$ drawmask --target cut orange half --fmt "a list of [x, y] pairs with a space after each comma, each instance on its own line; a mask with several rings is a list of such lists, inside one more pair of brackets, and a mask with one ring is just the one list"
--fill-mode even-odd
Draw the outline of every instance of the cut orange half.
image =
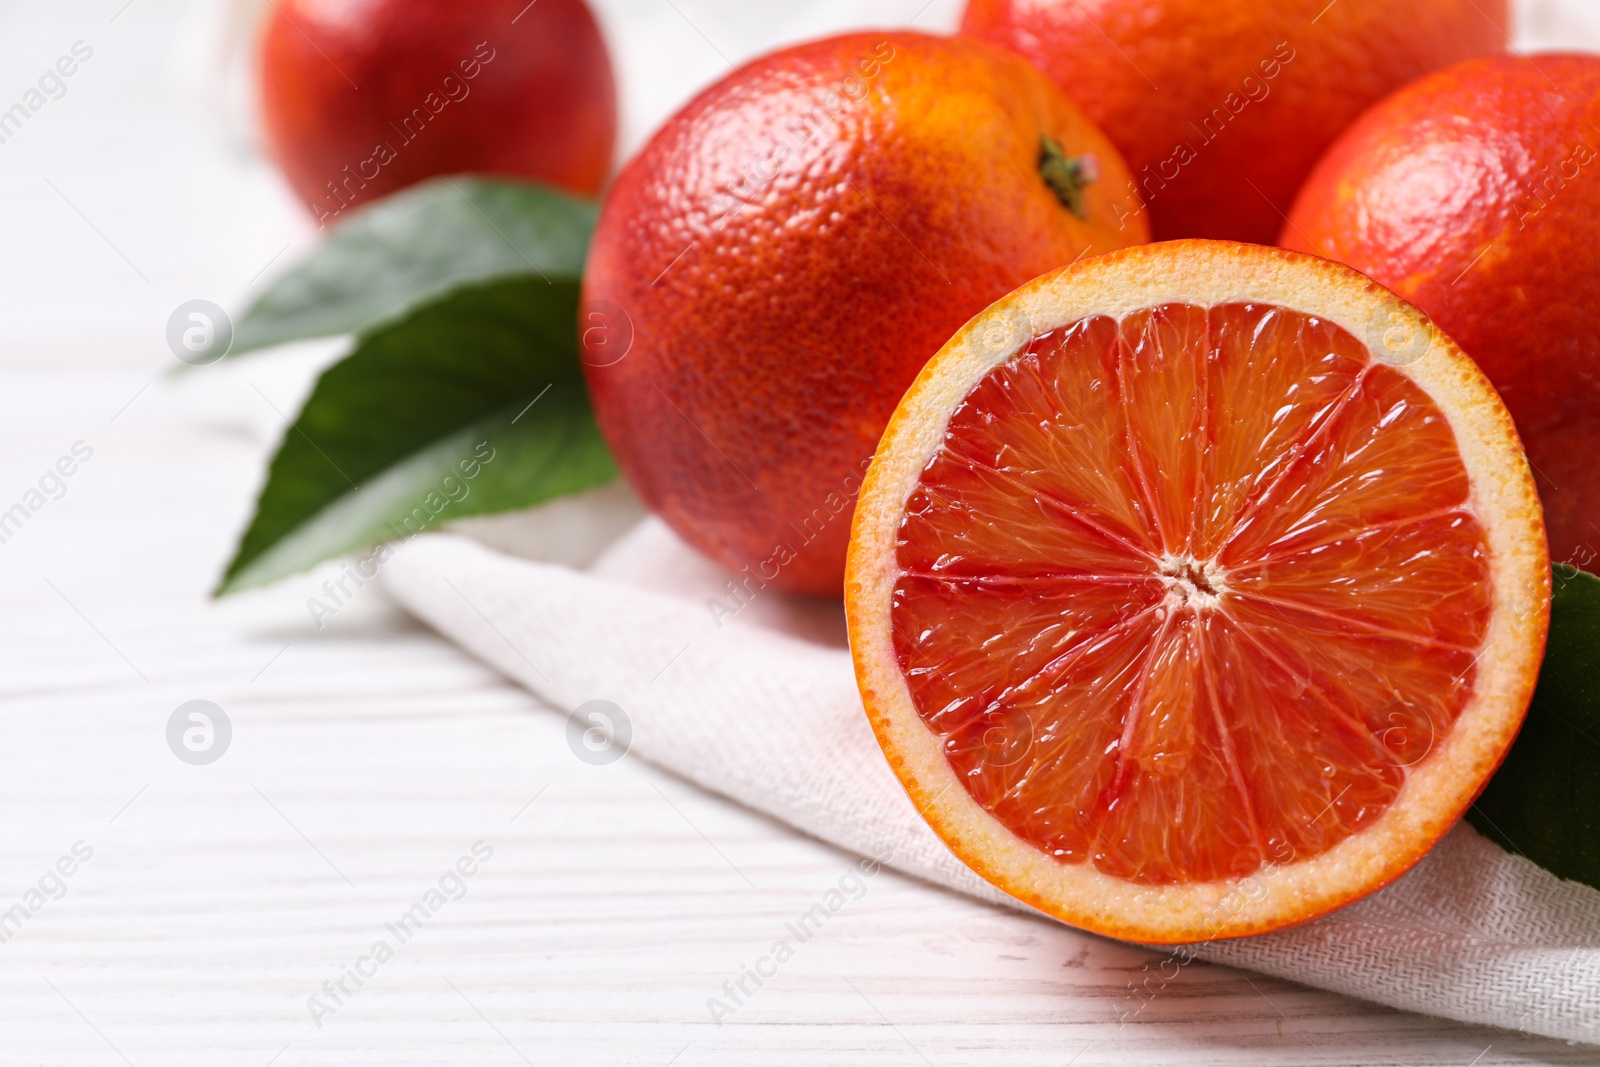
[[1414, 308], [1351, 269], [1277, 249], [1193, 241], [1145, 246], [1088, 260], [1032, 282], [973, 319], [928, 365], [895, 412], [867, 476], [855, 517], [846, 588], [851, 644], [864, 704], [890, 763], [925, 818], [962, 860], [1002, 890], [1068, 923], [1117, 937], [1157, 944], [1261, 933], [1316, 917], [1381, 887], [1408, 869], [1455, 823], [1500, 762], [1520, 725], [1535, 684], [1548, 624], [1549, 570], [1540, 506], [1512, 421], [1485, 376]]

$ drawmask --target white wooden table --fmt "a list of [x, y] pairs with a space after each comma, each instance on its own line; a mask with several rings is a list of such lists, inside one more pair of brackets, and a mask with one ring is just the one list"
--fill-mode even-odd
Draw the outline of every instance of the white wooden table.
[[[269, 445], [306, 376], [270, 359], [173, 384], [161, 329], [177, 303], [202, 296], [236, 307], [257, 274], [309, 235], [270, 171], [206, 119], [207, 12], [157, 0], [10, 5], [0, 16], [0, 97], [20, 91], [79, 39], [95, 56], [0, 152], [5, 228], [0, 261], [0, 512], [20, 500], [79, 441], [93, 452], [0, 548], [0, 1064], [518, 1064], [1496, 1064], [1600, 1062], [1597, 1050], [1410, 1016], [1264, 978], [1195, 963], [1146, 1005], [1128, 990], [1151, 954], [995, 909], [882, 872], [718, 1026], [707, 1006], [851, 868], [851, 858], [632, 759], [590, 767], [567, 749], [562, 718], [409, 620], [370, 587], [319, 632], [304, 605], [322, 575], [218, 606], [204, 596], [248, 514]], [[739, 6], [628, 0], [606, 6], [631, 100], [654, 78], [675, 98], [770, 39], [842, 24], [846, 3], [738, 16]], [[176, 706], [199, 698], [225, 708], [234, 736], [220, 761], [191, 767], [168, 750], [165, 727]], [[402, 941], [390, 928], [477, 844], [480, 861]], [[635, 143], [671, 100], [633, 109], [627, 135]]]

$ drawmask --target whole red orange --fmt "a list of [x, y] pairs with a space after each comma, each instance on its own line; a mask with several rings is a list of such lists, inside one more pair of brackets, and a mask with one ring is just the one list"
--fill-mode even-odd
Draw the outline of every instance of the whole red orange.
[[1591, 54], [1488, 58], [1462, 63], [1421, 80], [1382, 102], [1338, 140], [1302, 190], [1284, 230], [1282, 244], [1343, 261], [1386, 285], [1421, 308], [1477, 361], [1502, 395], [1524, 441], [1544, 501], [1552, 558], [1589, 566], [1600, 551], [1600, 381], [1600, 220], [1600, 58]]
[[650, 506], [687, 540], [740, 575], [734, 603], [764, 587], [838, 596], [852, 509], [863, 471], [900, 396], [924, 364], [969, 317], [1028, 279], [1088, 254], [1148, 240], [1147, 225], [1118, 152], [1043, 75], [1015, 55], [983, 43], [904, 32], [845, 35], [783, 50], [753, 61], [709, 88], [671, 119], [618, 176], [604, 205], [586, 267], [583, 311], [586, 373], [599, 423], [625, 474]]
[[549, 182], [586, 195], [597, 192], [610, 172], [616, 121], [615, 89], [609, 57], [595, 18], [582, 0], [310, 0], [274, 0], [260, 43], [260, 101], [268, 142], [294, 191], [323, 223], [355, 205], [429, 177], [458, 172], [496, 173]]
[[1113, 140], [1130, 164], [1158, 239], [1205, 237], [1271, 243], [1301, 182], [1333, 139], [1371, 104], [1415, 77], [1465, 58], [1505, 49], [1508, 0], [1070, 0], [968, 0], [960, 31], [1013, 48], [1041, 67]]

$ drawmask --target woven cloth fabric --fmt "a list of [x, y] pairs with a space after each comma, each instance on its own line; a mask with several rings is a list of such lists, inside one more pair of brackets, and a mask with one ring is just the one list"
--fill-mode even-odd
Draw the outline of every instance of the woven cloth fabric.
[[[415, 615], [568, 715], [596, 700], [609, 701], [614, 744], [712, 790], [852, 852], [882, 856], [903, 872], [994, 903], [1023, 908], [956, 860], [921, 819], [882, 757], [859, 702], [838, 605], [791, 599], [764, 589], [745, 594], [654, 519], [646, 519], [586, 570], [517, 558], [458, 535], [426, 535], [403, 547], [386, 566], [387, 587]], [[1560, 879], [1461, 826], [1454, 830], [1411, 873], [1370, 897], [1316, 922], [1273, 934], [1184, 948], [1171, 966], [1197, 956], [1408, 1010], [1600, 1044], [1600, 892]], [[574, 730], [600, 721], [574, 716]]]

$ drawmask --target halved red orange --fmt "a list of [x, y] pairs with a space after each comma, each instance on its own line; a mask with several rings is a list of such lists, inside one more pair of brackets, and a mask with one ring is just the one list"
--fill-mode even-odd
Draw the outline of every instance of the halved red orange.
[[1118, 937], [1165, 944], [1262, 932], [1318, 917], [1403, 874], [1461, 816], [1508, 750], [1533, 691], [1548, 625], [1549, 559], [1535, 486], [1505, 406], [1475, 365], [1415, 309], [1358, 273], [1319, 259], [1251, 245], [1190, 241], [1139, 247], [1078, 263], [1028, 284], [971, 321], [927, 366], [895, 413], [863, 485], [846, 579], [850, 638], [864, 704], [888, 759], [923, 815], [959, 857], [1001, 889], [1066, 922]]

